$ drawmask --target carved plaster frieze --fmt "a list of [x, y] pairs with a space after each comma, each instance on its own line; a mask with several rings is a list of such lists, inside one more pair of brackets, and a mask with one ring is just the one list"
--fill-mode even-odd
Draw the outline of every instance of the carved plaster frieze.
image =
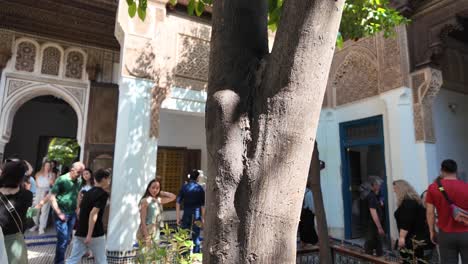
[[[421, 53], [416, 51], [416, 55], [420, 53], [419, 57], [415, 57], [415, 67], [422, 67], [428, 65], [436, 66], [440, 66], [441, 60], [447, 49], [447, 41], [449, 37], [450, 33], [464, 30], [463, 24], [461, 23], [460, 19], [455, 16], [453, 18], [447, 21], [443, 24], [436, 24], [430, 28], [426, 28], [422, 31], [428, 32], [427, 43], [423, 43], [428, 47]], [[419, 42], [418, 47], [423, 47]]]
[[8, 84], [7, 97], [11, 96], [14, 92], [28, 85], [32, 84], [32, 82], [25, 81], [21, 80], [9, 80]]
[[432, 113], [432, 106], [435, 98], [438, 93], [439, 92], [443, 82], [442, 71], [428, 67], [413, 73], [411, 76], [413, 88], [413, 100], [414, 116], [415, 136], [417, 141], [422, 141], [430, 143], [435, 143], [436, 140], [434, 131]]
[[84, 89], [79, 88], [65, 87], [65, 88], [76, 100], [80, 105], [84, 105], [84, 101], [85, 93]]
[[141, 40], [135, 40], [131, 43], [135, 45], [128, 45], [128, 48], [125, 49], [124, 64], [124, 74], [135, 77], [140, 78], [152, 80], [154, 76], [156, 70], [154, 66], [154, 61], [156, 57], [156, 52], [152, 41], [148, 40], [146, 43], [141, 43]]
[[207, 81], [208, 79], [209, 58], [210, 46], [209, 41], [208, 41], [195, 37], [184, 35], [179, 34], [178, 37], [177, 62], [175, 73], [178, 76], [201, 81]]
[[0, 71], [4, 68], [5, 68], [7, 63], [11, 57], [12, 56], [12, 52], [13, 34], [9, 32], [4, 31], [0, 31]]
[[150, 132], [149, 133], [150, 137], [157, 138], [159, 138], [160, 116], [160, 111], [162, 102], [169, 96], [171, 91], [170, 86], [166, 86], [162, 87], [155, 86], [152, 88], [151, 95], [151, 103], [150, 107], [151, 115]]
[[187, 78], [178, 76], [175, 76], [174, 79], [174, 86], [176, 87], [188, 89], [199, 90], [199, 91], [206, 90], [207, 88], [207, 81], [201, 81]]
[[372, 62], [372, 59], [362, 53], [354, 52], [350, 52], [345, 58], [342, 64], [338, 68], [333, 81], [332, 86], [336, 92], [336, 105], [341, 105], [377, 95], [379, 92], [379, 87], [377, 65]]

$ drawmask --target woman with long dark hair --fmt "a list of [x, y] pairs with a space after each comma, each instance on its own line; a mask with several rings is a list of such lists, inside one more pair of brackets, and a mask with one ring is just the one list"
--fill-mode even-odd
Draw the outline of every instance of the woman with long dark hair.
[[163, 209], [163, 205], [171, 202], [176, 199], [176, 195], [172, 193], [162, 191], [160, 182], [159, 177], [150, 181], [143, 196], [140, 201], [140, 218], [141, 222], [138, 231], [137, 235], [137, 239], [146, 243], [146, 244], [150, 244], [154, 241], [159, 240], [160, 230], [162, 226], [163, 222], [162, 215]]
[[26, 245], [24, 239], [24, 235], [26, 220], [26, 215], [28, 208], [32, 206], [33, 194], [28, 190], [21, 188], [27, 171], [27, 166], [23, 161], [15, 159], [16, 160], [9, 161], [2, 167], [0, 178], [0, 225], [4, 235], [4, 241], [9, 264], [22, 264], [28, 262]]
[[92, 170], [90, 168], [86, 168], [83, 172], [82, 179], [83, 177], [84, 184], [83, 182], [83, 187], [81, 188], [81, 192], [85, 192], [91, 189], [94, 185], [94, 178]]

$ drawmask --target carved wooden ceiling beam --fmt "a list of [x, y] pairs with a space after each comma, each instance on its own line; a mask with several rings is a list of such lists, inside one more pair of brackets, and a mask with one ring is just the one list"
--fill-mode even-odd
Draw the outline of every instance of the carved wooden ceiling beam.
[[24, 0], [6, 1], [0, 0], [0, 27], [59, 39], [67, 41], [116, 50], [120, 49], [118, 43], [114, 36], [116, 5], [113, 0], [84, 1], [72, 0]]

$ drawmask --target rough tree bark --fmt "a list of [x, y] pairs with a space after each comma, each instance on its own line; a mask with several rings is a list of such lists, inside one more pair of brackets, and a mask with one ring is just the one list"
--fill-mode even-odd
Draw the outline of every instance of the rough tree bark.
[[213, 8], [212, 31], [206, 122], [208, 154], [207, 210], [203, 262], [211, 263], [295, 263], [296, 249], [296, 234], [302, 200], [313, 148], [318, 121], [340, 21], [344, 0], [285, 0], [282, 15], [272, 52], [268, 55], [267, 20], [267, 0], [215, 0]]
[[320, 255], [320, 259], [321, 263], [333, 263], [329, 239], [328, 228], [323, 200], [323, 197], [321, 188], [321, 184], [320, 171], [321, 170], [320, 163], [319, 154], [317, 146], [317, 142], [315, 142], [311, 163], [309, 171], [309, 180], [313, 197], [317, 224], [317, 228], [319, 240]]

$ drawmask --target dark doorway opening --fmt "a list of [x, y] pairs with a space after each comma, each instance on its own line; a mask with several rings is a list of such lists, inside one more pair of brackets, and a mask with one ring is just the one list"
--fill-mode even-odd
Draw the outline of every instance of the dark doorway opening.
[[[385, 161], [382, 116], [348, 122], [340, 124], [340, 134], [342, 150], [343, 178], [343, 193], [345, 217], [345, 235], [346, 239], [355, 239], [362, 238], [365, 234], [369, 214], [366, 201], [362, 197], [360, 188], [361, 184], [367, 181], [370, 176], [379, 176], [384, 182], [381, 192], [381, 198], [384, 202], [385, 208], [384, 212], [388, 212], [388, 206], [386, 184]], [[388, 214], [385, 217], [387, 223], [383, 223], [388, 231]]]
[[15, 155], [30, 162], [35, 169], [40, 168], [42, 160], [46, 157], [50, 140], [55, 137], [62, 138], [76, 138], [77, 134], [78, 121], [77, 116], [73, 108], [66, 102], [53, 96], [41, 96], [32, 99], [21, 106], [15, 113], [10, 140], [5, 149], [5, 157], [9, 157]]

